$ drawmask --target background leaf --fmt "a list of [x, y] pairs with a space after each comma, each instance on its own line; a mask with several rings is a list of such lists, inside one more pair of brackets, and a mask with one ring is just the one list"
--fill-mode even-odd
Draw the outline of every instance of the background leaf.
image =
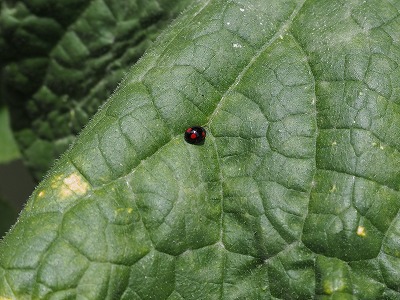
[[[20, 153], [17, 145], [14, 139], [13, 134], [10, 128], [8, 111], [6, 107], [1, 105], [1, 100], [0, 102], [0, 168], [9, 163], [15, 160], [20, 157]], [[2, 185], [0, 182], [0, 237], [3, 237], [7, 231], [8, 231], [12, 224], [14, 224], [17, 218], [17, 213], [16, 209], [12, 207], [9, 203], [3, 200], [4, 195], [2, 189]]]
[[58, 158], [72, 142], [76, 135], [113, 91], [129, 68], [143, 53], [159, 34], [161, 29], [167, 26], [171, 20], [189, 4], [191, 0], [168, 1], [162, 0], [140, 1], [98, 1], [76, 0], [52, 1], [2, 1], [0, 23], [0, 68], [3, 67], [1, 96], [6, 100], [11, 112], [13, 128], [25, 162], [38, 182]]
[[[19, 221], [0, 246], [0, 294], [5, 298], [31, 297], [35, 298], [152, 299], [399, 299], [399, 205], [400, 166], [399, 101], [400, 24], [398, 20], [400, 3], [387, 1], [286, 1], [199, 1], [175, 22], [154, 47], [137, 63], [105, 105], [33, 194]], [[184, 129], [193, 125], [203, 125], [209, 133], [203, 146], [188, 145], [183, 138]]]

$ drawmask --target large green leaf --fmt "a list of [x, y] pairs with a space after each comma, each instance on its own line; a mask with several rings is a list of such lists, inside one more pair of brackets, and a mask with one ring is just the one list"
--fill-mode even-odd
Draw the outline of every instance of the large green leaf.
[[[400, 70], [400, 1], [305, 1], [301, 0], [241, 1], [199, 1], [184, 14], [130, 72], [109, 100], [33, 194], [19, 221], [0, 246], [0, 294], [3, 298], [94, 299], [400, 299], [400, 219], [397, 214], [400, 206]], [[202, 125], [209, 131], [204, 146], [189, 145], [183, 139], [183, 130], [192, 125]]]
[[137, 61], [144, 51], [173, 18], [193, 0], [132, 0], [126, 1], [104, 0], [50, 0], [46, 1], [20, 0], [0, 2], [0, 70], [3, 64], [1, 93], [11, 110], [13, 127], [25, 161], [36, 180], [41, 179], [61, 153], [65, 151], [77, 134], [112, 92], [133, 63]]

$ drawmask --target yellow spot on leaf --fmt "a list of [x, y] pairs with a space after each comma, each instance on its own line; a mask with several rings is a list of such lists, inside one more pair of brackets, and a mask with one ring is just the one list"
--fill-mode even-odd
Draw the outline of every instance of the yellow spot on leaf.
[[358, 226], [357, 229], [357, 235], [361, 237], [365, 237], [366, 235], [365, 227], [363, 226]]
[[385, 145], [384, 145], [380, 143], [374, 142], [373, 141], [372, 146], [377, 147], [379, 147], [380, 150], [384, 150], [385, 149]]
[[332, 193], [336, 192], [337, 188], [335, 184], [334, 184], [330, 190], [331, 194]]
[[62, 184], [59, 189], [59, 194], [61, 198], [66, 198], [70, 196], [75, 194], [76, 195], [82, 196], [82, 195], [86, 194], [89, 188], [89, 184], [84, 180], [82, 176], [76, 173], [72, 173], [67, 177], [63, 179]]
[[331, 295], [333, 292], [332, 288], [330, 284], [330, 282], [324, 282], [323, 286], [324, 290], [324, 293], [328, 295]]
[[119, 208], [115, 210], [115, 213], [116, 215], [121, 214], [127, 214], [125, 213], [131, 214], [133, 212], [133, 208], [129, 208], [131, 207], [127, 208]]
[[12, 300], [12, 298], [11, 298], [0, 296], [0, 300]]
[[336, 140], [335, 142], [334, 140], [332, 143], [332, 146], [336, 146], [337, 144]]
[[323, 285], [324, 293], [327, 295], [331, 295], [336, 292], [340, 292], [344, 290], [345, 289], [345, 285], [342, 279], [338, 278], [335, 280], [324, 280]]
[[41, 191], [38, 193], [38, 197], [43, 197], [45, 195], [45, 191], [41, 190], [43, 191]]

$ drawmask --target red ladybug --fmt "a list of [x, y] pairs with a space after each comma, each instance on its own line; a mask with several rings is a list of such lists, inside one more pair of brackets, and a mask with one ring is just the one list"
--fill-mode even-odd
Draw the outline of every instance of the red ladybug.
[[186, 142], [196, 145], [203, 144], [206, 136], [206, 130], [202, 127], [198, 126], [194, 126], [187, 129], [184, 136]]

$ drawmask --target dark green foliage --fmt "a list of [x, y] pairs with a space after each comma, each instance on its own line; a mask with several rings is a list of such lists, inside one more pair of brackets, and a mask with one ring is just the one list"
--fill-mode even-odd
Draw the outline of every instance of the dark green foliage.
[[[231, 1], [198, 1], [164, 33], [158, 42], [129, 72], [118, 88], [32, 195], [18, 223], [0, 245], [0, 297], [8, 298], [169, 299], [400, 299], [400, 251], [400, 130], [400, 40], [399, 3], [394, 1], [319, 1], [315, 0]], [[189, 145], [183, 138], [184, 129], [197, 125], [208, 130], [204, 145]], [[61, 73], [58, 80], [67, 80], [71, 74]]]
[[192, 0], [168, 1], [161, 0], [99, 1], [76, 0], [56, 1], [4, 1], [1, 6], [0, 31], [0, 68], [3, 67], [1, 97], [6, 101], [12, 116], [12, 127], [26, 163], [30, 168], [35, 178], [39, 181], [58, 157], [73, 141], [76, 135], [113, 91], [124, 75], [155, 39], [159, 33]]

